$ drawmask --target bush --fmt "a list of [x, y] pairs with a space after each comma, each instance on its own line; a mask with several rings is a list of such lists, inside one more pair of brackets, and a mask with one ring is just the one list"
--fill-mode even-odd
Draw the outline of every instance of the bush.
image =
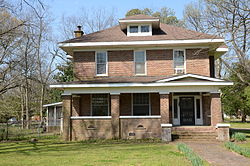
[[243, 133], [239, 133], [237, 132], [233, 134], [232, 137], [234, 139], [237, 141], [243, 142], [241, 141], [246, 141], [246, 135]]
[[227, 142], [223, 145], [225, 145], [225, 147], [240, 154], [241, 155], [248, 157], [250, 157], [250, 149], [248, 148], [241, 147], [234, 143], [230, 142]]
[[193, 166], [202, 166], [204, 165], [202, 159], [189, 148], [186, 144], [180, 143], [178, 144], [177, 145], [178, 150], [182, 152], [182, 154], [183, 152], [185, 156], [191, 161], [192, 165]]

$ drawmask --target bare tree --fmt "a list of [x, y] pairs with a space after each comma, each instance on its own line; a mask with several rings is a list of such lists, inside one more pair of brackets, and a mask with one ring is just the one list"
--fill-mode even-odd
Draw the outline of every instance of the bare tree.
[[[203, 32], [207, 32], [225, 37], [226, 43], [230, 50], [228, 53], [221, 58], [221, 62], [225, 65], [227, 69], [235, 73], [243, 83], [250, 85], [250, 82], [248, 78], [250, 78], [249, 53], [250, 24], [250, 0], [222, 0], [218, 1], [214, 0], [204, 0], [198, 5], [202, 6], [199, 8], [191, 4], [187, 6], [184, 14], [184, 18], [186, 18], [186, 22], [189, 28]], [[248, 75], [244, 75], [235, 71], [230, 63], [237, 62], [243, 67], [247, 74]], [[193, 9], [191, 10], [188, 12], [189, 9]]]
[[76, 16], [77, 15], [67, 16], [63, 15], [61, 20], [60, 27], [59, 31], [63, 37], [63, 39], [61, 40], [69, 39], [74, 37], [74, 33], [72, 33], [76, 30], [76, 26], [79, 25], [83, 26], [84, 32], [86, 33], [90, 33], [102, 30], [113, 26], [117, 24], [118, 23], [115, 14], [115, 10], [109, 10], [102, 8], [96, 8], [88, 9], [82, 8], [78, 13], [80, 14]]

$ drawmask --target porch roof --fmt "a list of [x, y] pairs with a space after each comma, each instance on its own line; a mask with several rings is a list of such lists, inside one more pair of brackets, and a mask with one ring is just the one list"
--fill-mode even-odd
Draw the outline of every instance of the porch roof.
[[60, 82], [49, 86], [52, 88], [66, 88], [87, 87], [126, 87], [137, 86], [135, 87], [142, 86], [183, 86], [188, 85], [186, 86], [195, 85], [217, 85], [221, 86], [226, 85], [233, 85], [233, 83], [228, 81], [216, 78], [212, 78], [210, 77], [193, 74], [182, 74], [182, 75], [160, 76], [132, 76], [128, 77], [128, 76], [106, 77], [97, 77], [93, 79], [87, 80], [78, 81], [66, 82]]

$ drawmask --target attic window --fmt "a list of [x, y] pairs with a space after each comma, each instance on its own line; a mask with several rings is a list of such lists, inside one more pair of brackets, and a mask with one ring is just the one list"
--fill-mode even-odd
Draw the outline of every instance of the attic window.
[[142, 26], [141, 27], [141, 32], [149, 32], [150, 30], [149, 29], [149, 25], [144, 25]]
[[139, 28], [137, 27], [139, 26], [130, 26], [130, 33], [138, 33]]
[[153, 25], [149, 24], [144, 25], [146, 24], [139, 25], [141, 24], [137, 25], [131, 24], [133, 25], [128, 25], [127, 30], [128, 28], [127, 35], [128, 36], [152, 36], [152, 26]]

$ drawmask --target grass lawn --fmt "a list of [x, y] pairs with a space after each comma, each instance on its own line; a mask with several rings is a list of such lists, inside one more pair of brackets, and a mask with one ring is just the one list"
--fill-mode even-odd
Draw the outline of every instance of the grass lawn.
[[250, 130], [250, 121], [249, 120], [246, 122], [244, 123], [240, 121], [242, 120], [238, 119], [225, 119], [225, 123], [230, 124], [230, 127], [233, 128], [249, 128]]
[[177, 166], [181, 166], [192, 165], [184, 156], [184, 155], [178, 152], [175, 144], [152, 143], [124, 142], [114, 141], [94, 143], [80, 142], [69, 142], [71, 143], [62, 142], [57, 139], [41, 140], [35, 145], [31, 143], [25, 142], [13, 143], [15, 142], [7, 143], [0, 143], [0, 165], [7, 166], [35, 166], [33, 165], [46, 166], [56, 165], [65, 166], [80, 166], [103, 165], [101, 166], [110, 165], [136, 165], [140, 166], [145, 165], [151, 166], [152, 165]]
[[250, 133], [245, 133], [247, 138], [247, 140], [245, 142], [241, 143], [237, 143], [239, 146], [249, 148], [250, 150]]

